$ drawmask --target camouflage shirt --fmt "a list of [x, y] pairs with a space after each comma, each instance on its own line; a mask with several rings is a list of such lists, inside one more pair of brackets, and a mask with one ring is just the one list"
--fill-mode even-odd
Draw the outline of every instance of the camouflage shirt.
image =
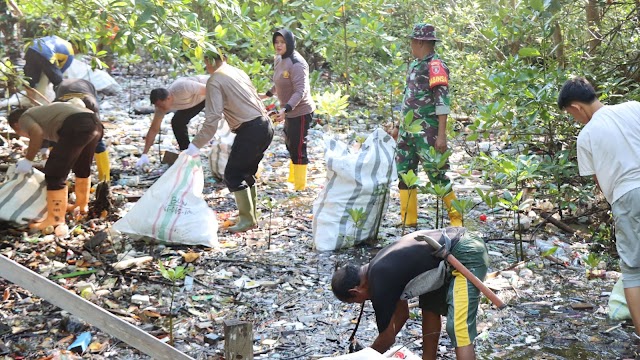
[[425, 57], [424, 59], [416, 59], [410, 64], [404, 93], [403, 106], [403, 115], [414, 109], [414, 119], [422, 119], [434, 127], [438, 127], [437, 115], [444, 115], [450, 113], [450, 102], [448, 82], [449, 74], [449, 70], [445, 63], [435, 53]]

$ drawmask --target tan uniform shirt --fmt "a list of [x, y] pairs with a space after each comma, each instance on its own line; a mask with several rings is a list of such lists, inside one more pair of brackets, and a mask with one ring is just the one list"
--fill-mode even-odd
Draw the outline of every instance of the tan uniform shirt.
[[211, 140], [217, 131], [218, 122], [224, 117], [233, 132], [242, 124], [262, 116], [267, 117], [264, 106], [255, 88], [247, 74], [240, 69], [224, 63], [210, 77], [206, 85], [207, 89], [205, 104], [205, 120], [201, 129], [191, 142], [200, 149]]
[[168, 89], [169, 93], [173, 96], [174, 100], [171, 110], [185, 110], [196, 106], [205, 100], [205, 95], [201, 95], [201, 91], [206, 85], [209, 75], [198, 75], [196, 76], [179, 78], [172, 83]]
[[274, 66], [274, 74], [273, 78], [274, 84], [270, 91], [278, 96], [279, 101], [282, 108], [289, 104], [291, 111], [286, 114], [286, 118], [294, 118], [314, 112], [316, 107], [311, 95], [309, 79], [309, 68], [304, 58], [295, 50], [292, 55], [284, 59], [277, 57]]
[[51, 103], [53, 104], [34, 107], [27, 110], [20, 118], [18, 122], [21, 128], [27, 131], [34, 124], [39, 125], [43, 131], [43, 137], [44, 139], [56, 142], [59, 140], [58, 132], [67, 118], [72, 115], [80, 113], [86, 113], [93, 114], [93, 111], [68, 103]]

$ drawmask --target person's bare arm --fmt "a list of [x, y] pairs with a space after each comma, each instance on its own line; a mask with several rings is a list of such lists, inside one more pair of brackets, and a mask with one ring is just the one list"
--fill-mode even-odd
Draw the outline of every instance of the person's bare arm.
[[43, 130], [39, 125], [35, 123], [31, 123], [29, 127], [25, 131], [27, 132], [29, 139], [29, 143], [25, 157], [28, 161], [33, 161], [35, 157], [39, 152], [41, 148], [43, 141]]
[[436, 150], [440, 153], [446, 152], [447, 148], [447, 133], [446, 135], [447, 127], [447, 115], [437, 115], [438, 121], [438, 134], [436, 139], [435, 146]]
[[200, 85], [199, 88], [199, 95], [204, 96], [206, 96], [206, 85], [204, 84], [198, 84]]
[[593, 175], [593, 178], [597, 186], [597, 187], [601, 189], [598, 179], [596, 175]]
[[166, 113], [163, 111], [156, 108], [150, 127], [145, 137], [145, 146], [142, 154], [147, 154], [150, 148], [152, 147], [156, 137], [160, 131], [161, 123]]
[[396, 304], [396, 309], [387, 328], [377, 336], [370, 348], [382, 353], [388, 350], [395, 342], [395, 338], [406, 322], [409, 317], [409, 310], [407, 301], [401, 300]]

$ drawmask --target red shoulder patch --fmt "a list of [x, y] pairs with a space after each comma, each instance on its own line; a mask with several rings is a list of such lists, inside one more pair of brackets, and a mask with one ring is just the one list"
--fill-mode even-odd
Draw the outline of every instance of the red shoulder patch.
[[429, 63], [429, 87], [432, 88], [436, 86], [442, 85], [447, 86], [448, 84], [448, 75], [440, 59], [436, 59]]

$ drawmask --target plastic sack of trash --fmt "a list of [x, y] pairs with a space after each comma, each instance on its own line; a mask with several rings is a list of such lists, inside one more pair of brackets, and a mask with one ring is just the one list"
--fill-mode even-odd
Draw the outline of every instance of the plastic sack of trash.
[[345, 355], [334, 357], [328, 357], [322, 358], [319, 360], [383, 360], [386, 358], [382, 354], [371, 348], [367, 347], [357, 352]]
[[147, 236], [168, 243], [190, 245], [201, 245], [209, 247], [218, 247], [217, 231], [218, 227], [216, 214], [207, 204], [202, 195], [204, 184], [204, 178], [200, 157], [191, 157], [183, 152], [169, 169], [150, 187], [127, 214], [113, 225], [114, 229], [134, 237]]
[[619, 321], [624, 320], [631, 319], [631, 315], [628, 308], [626, 298], [624, 292], [624, 288], [623, 283], [621, 277], [614, 286], [612, 291], [608, 302], [609, 310], [609, 318], [613, 320]]
[[397, 345], [393, 347], [383, 355], [386, 358], [398, 359], [415, 360], [421, 360], [422, 358], [416, 355], [410, 351], [404, 346], [400, 345]]
[[210, 167], [213, 177], [219, 180], [224, 179], [224, 171], [228, 161], [232, 146], [236, 136], [231, 130], [226, 121], [220, 121], [215, 135], [211, 143], [211, 150], [209, 156]]
[[[330, 137], [325, 137], [325, 154], [327, 178], [324, 187], [313, 204], [313, 232], [315, 248], [319, 251], [331, 251], [353, 246], [375, 236], [376, 230], [388, 205], [390, 182], [397, 178], [394, 159], [395, 141], [383, 129], [376, 129], [364, 142], [358, 151], [352, 153], [343, 142]], [[353, 214], [361, 217], [356, 224]]]
[[73, 79], [75, 78], [88, 80], [95, 86], [96, 90], [112, 94], [122, 91], [122, 88], [114, 78], [109, 75], [106, 71], [98, 69], [97, 70], [93, 70], [90, 65], [83, 61], [82, 57], [75, 57], [68, 69], [64, 72], [64, 77]]
[[405, 347], [401, 345], [398, 345], [393, 347], [388, 351], [383, 354], [381, 354], [369, 347], [354, 353], [349, 354], [330, 358], [326, 357], [319, 360], [382, 360], [391, 358], [392, 359], [421, 360], [421, 358], [414, 354]]
[[32, 173], [24, 174], [14, 174], [9, 176], [9, 180], [0, 186], [0, 220], [10, 221], [20, 224], [25, 224], [32, 220], [44, 217], [46, 214], [46, 195], [47, 193], [44, 173], [34, 168]]

